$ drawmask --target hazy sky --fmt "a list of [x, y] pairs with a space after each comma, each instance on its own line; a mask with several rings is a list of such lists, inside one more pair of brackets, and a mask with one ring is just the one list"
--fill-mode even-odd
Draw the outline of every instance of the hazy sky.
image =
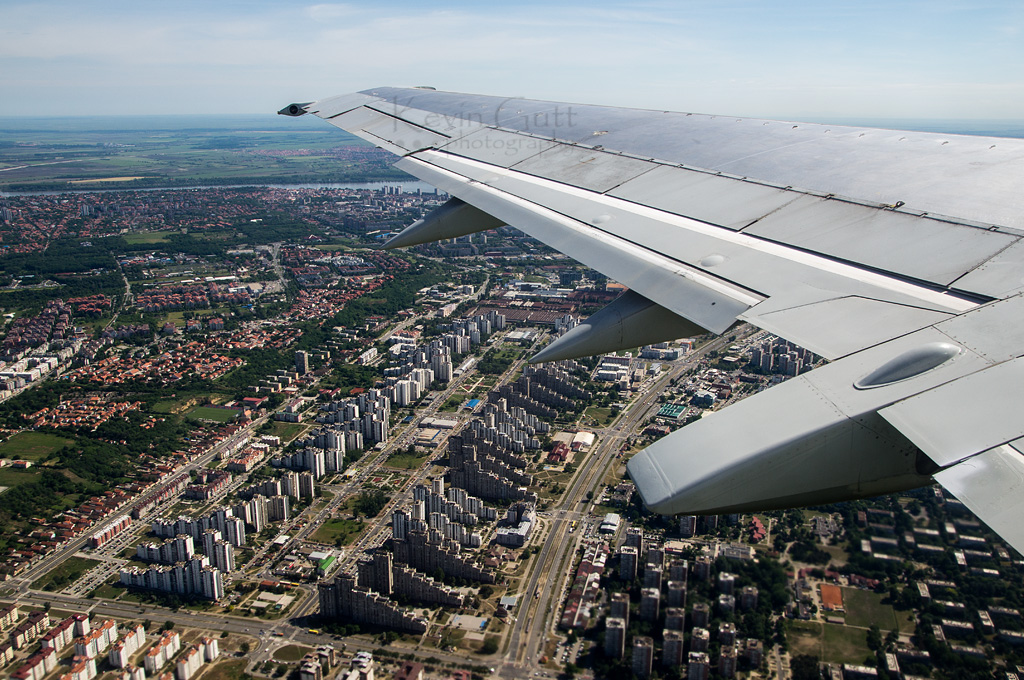
[[502, 95], [736, 115], [798, 119], [852, 117], [1024, 119], [1024, 2], [921, 1], [771, 2], [720, 0], [633, 3], [629, 7], [600, 2], [428, 2], [384, 0], [354, 4], [310, 4], [284, 1], [202, 0], [88, 2], [83, 0], [0, 1], [0, 115], [28, 115], [273, 112], [284, 105], [377, 86], [428, 85], [443, 89]]

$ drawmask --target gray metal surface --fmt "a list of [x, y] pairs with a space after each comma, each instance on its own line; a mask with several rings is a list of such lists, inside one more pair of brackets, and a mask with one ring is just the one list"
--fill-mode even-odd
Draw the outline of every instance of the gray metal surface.
[[527, 233], [571, 255], [581, 262], [602, 271], [652, 300], [703, 327], [716, 332], [724, 332], [739, 314], [761, 299], [725, 283], [704, 282], [699, 273], [654, 252], [646, 250], [614, 236], [598, 232], [549, 208], [505, 195], [483, 184], [466, 182], [464, 177], [448, 173], [411, 157], [399, 161], [398, 167], [416, 175], [507, 223], [516, 225]]
[[1024, 288], [1024, 241], [1018, 240], [1006, 249], [961, 278], [953, 282], [952, 287], [960, 290], [977, 292], [993, 297], [1000, 298], [1021, 292]]
[[[638, 246], [663, 259], [667, 257], [683, 266], [709, 273], [709, 280], [724, 284], [733, 283], [764, 296], [777, 297], [780, 302], [811, 302], [854, 295], [943, 312], [965, 309], [969, 306], [904, 283], [900, 285], [888, 278], [824, 260], [740, 234], [654, 211], [631, 203], [554, 183], [492, 166], [472, 163], [456, 156], [430, 151], [414, 156], [456, 174], [443, 189], [471, 203], [467, 193], [480, 186], [464, 187], [471, 180], [497, 190], [489, 199], [524, 199], [541, 209], [557, 212], [580, 223], [569, 238], [553, 242], [525, 220], [516, 225], [568, 254], [610, 274], [607, 267], [614, 266], [617, 256], [609, 254], [607, 260], [584, 259], [588, 239], [599, 239], [609, 235]], [[859, 322], [877, 330], [873, 336], [820, 332], [812, 320], [785, 329], [785, 336], [832, 358], [914, 329], [923, 315], [912, 311], [906, 319], [893, 318], [899, 325], [886, 336], [877, 319], [849, 317], [845, 327], [854, 332]], [[631, 285], [644, 295], [683, 316], [684, 299], [665, 290], [656, 293]], [[422, 166], [409, 166], [409, 171], [420, 176]], [[803, 289], [815, 296], [808, 300], [801, 299]], [[837, 347], [829, 348], [829, 340], [837, 340]], [[637, 282], [641, 278], [633, 273], [630, 280]], [[486, 209], [494, 213], [493, 204]]]
[[332, 117], [328, 122], [376, 144], [395, 154], [402, 155], [427, 148], [431, 148], [442, 145], [447, 142], [448, 138], [438, 133], [414, 125], [403, 120], [384, 115], [377, 111], [364, 107], [360, 107]]
[[918, 217], [907, 214], [822, 198], [804, 197], [766, 216], [744, 231], [749, 234], [901, 275], [942, 285], [948, 285], [1016, 241], [1018, 237], [977, 228]]
[[330, 118], [354, 109], [365, 104], [377, 101], [378, 98], [359, 93], [353, 93], [336, 96], [324, 99], [314, 103], [308, 107], [308, 111], [319, 117], [326, 119]]
[[453, 140], [440, 148], [445, 152], [506, 168], [530, 157], [556, 146], [554, 142], [527, 135], [489, 128], [486, 128]]
[[[843, 139], [840, 169], [851, 159], [854, 165], [869, 157], [875, 164], [868, 173], [875, 181], [889, 174], [888, 162], [898, 168], [913, 160], [928, 167], [929, 192], [959, 173], [989, 173], [994, 163], [1011, 176], [1024, 174], [1024, 145], [997, 144], [961, 167], [977, 148], [978, 139], [893, 133], [888, 131], [784, 125], [776, 122], [573, 105], [383, 87], [368, 105], [336, 116], [330, 121], [398, 154], [439, 147], [469, 158], [591, 190], [729, 229], [742, 229], [756, 237], [913, 280], [918, 280], [992, 297], [1007, 292], [999, 274], [1018, 263], [1017, 235], [920, 216], [927, 202], [886, 209], [783, 189], [801, 185], [799, 168], [809, 163], [825, 175], [836, 176], [835, 160], [819, 148]], [[538, 139], [535, 134], [605, 146], [616, 132], [635, 134], [657, 128], [667, 151], [658, 158], [755, 178], [754, 182], [687, 169], [658, 165], [588, 147], [557, 145]], [[751, 173], [745, 164], [798, 153], [802, 160], [772, 173]], [[1013, 204], [1015, 194], [1007, 196], [1006, 180], [987, 175], [986, 193], [995, 205]], [[832, 185], [810, 183], [811, 190], [828, 190], [863, 201], [888, 200], [888, 196], [870, 192], [837, 190]], [[310, 110], [339, 111], [367, 98], [366, 94], [311, 104]], [[692, 266], [707, 254], [680, 243], [672, 256]], [[729, 266], [715, 274], [739, 281], [724, 270], [757, 267], [757, 262], [738, 262], [732, 254]], [[958, 216], [978, 218], [973, 202]], [[486, 127], [496, 125], [531, 133], [527, 135]], [[906, 186], [905, 178], [886, 180], [886, 185]], [[946, 190], [960, 196], [964, 188], [947, 185]], [[637, 151], [627, 144], [621, 147], [629, 154]]]
[[917, 472], [913, 446], [895, 430], [873, 414], [854, 420], [837, 408], [807, 380], [797, 378], [730, 406], [661, 439], [634, 456], [626, 466], [649, 508], [662, 514], [702, 514], [798, 506], [873, 495], [919, 486], [928, 480]]
[[970, 349], [992, 363], [1004, 361], [1024, 354], [1024, 326], [1021, 322], [1024, 317], [1024, 297], [1019, 295], [983, 305], [939, 324], [935, 327], [954, 341]]
[[949, 318], [950, 314], [866, 298], [849, 296], [764, 313], [755, 306], [741, 317], [760, 327], [788, 338], [801, 338], [800, 345], [827, 358], [837, 358], [889, 340], [894, 337], [909, 333]]
[[[1024, 400], [1009, 397], [1017, 394], [1024, 383], [1024, 358], [1012, 360], [961, 378], [953, 382], [902, 401], [879, 411], [880, 415], [894, 425], [939, 465], [945, 467], [985, 450], [1024, 436]], [[1003, 398], [993, 399], [993, 395], [1003, 395]]]
[[1024, 456], [1020, 454], [1021, 442], [1010, 445], [1000, 446], [964, 461], [934, 475], [935, 479], [1019, 552], [1024, 554], [1024, 524], [1021, 520], [1024, 515]]
[[990, 224], [1024, 228], [1024, 211], [1020, 210], [1019, 190], [1024, 172], [1024, 140], [898, 131], [630, 109], [379, 87], [369, 92], [410, 105], [455, 116], [481, 115], [483, 122], [566, 140], [602, 144], [606, 149], [753, 178], [764, 182], [884, 204], [905, 203], [908, 208]]
[[576, 187], [603, 193], [658, 166], [651, 163], [581, 147], [559, 145], [542, 152], [512, 166], [515, 171], [550, 179]]
[[804, 194], [717, 175], [673, 166], [659, 165], [648, 173], [628, 181], [608, 192], [612, 196], [734, 230], [740, 229], [795, 200]]

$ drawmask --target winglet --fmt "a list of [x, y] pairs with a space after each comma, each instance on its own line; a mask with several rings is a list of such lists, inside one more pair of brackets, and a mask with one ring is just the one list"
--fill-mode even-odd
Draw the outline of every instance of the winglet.
[[286, 115], [292, 117], [297, 117], [307, 113], [306, 107], [313, 103], [311, 102], [307, 102], [303, 103], [293, 103], [285, 107], [278, 111], [278, 115]]

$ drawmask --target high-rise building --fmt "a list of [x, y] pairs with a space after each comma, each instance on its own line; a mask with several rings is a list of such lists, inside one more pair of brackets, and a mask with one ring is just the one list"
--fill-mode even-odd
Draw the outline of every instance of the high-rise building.
[[710, 639], [710, 633], [706, 628], [700, 627], [696, 627], [691, 630], [690, 645], [690, 652], [707, 652], [709, 647]]
[[732, 595], [734, 593], [735, 587], [736, 575], [728, 572], [720, 572], [717, 577], [718, 585], [718, 589], [720, 593]]
[[606, 626], [604, 646], [605, 655], [611, 658], [621, 658], [624, 654], [624, 649], [627, 623], [624, 619], [610, 617], [606, 619]]
[[315, 494], [315, 474], [311, 472], [303, 472], [298, 475], [299, 487], [299, 492], [300, 498], [307, 498], [312, 499]]
[[226, 540], [234, 546], [241, 547], [245, 546], [246, 542], [245, 525], [244, 521], [240, 518], [234, 517], [228, 517], [225, 522], [223, 532]]
[[628, 594], [621, 592], [615, 592], [610, 595], [610, 605], [609, 618], [620, 618], [624, 620], [628, 623], [629, 617], [629, 598]]
[[741, 609], [745, 611], [757, 608], [758, 604], [759, 592], [757, 587], [753, 586], [747, 586], [741, 589], [739, 604]]
[[684, 629], [685, 619], [685, 610], [678, 607], [668, 607], [665, 611], [665, 628], [668, 629], [681, 631]]
[[286, 495], [273, 496], [269, 500], [269, 516], [271, 520], [277, 521], [279, 520], [286, 521], [290, 519], [290, 498]]
[[667, 586], [668, 593], [667, 602], [668, 606], [686, 608], [687, 589], [684, 582], [676, 581], [668, 581]]
[[683, 631], [674, 629], [665, 629], [663, 632], [663, 642], [662, 665], [666, 667], [677, 667], [682, 665], [684, 654], [684, 640]]
[[706, 627], [710, 619], [710, 608], [708, 604], [704, 603], [697, 603], [693, 605], [691, 615], [691, 622], [693, 626]]
[[660, 590], [653, 588], [644, 588], [640, 590], [641, 597], [639, 611], [639, 615], [642, 620], [651, 621], [655, 621], [659, 618], [660, 602]]
[[214, 544], [212, 554], [210, 555], [212, 564], [219, 570], [224, 573], [229, 573], [235, 569], [234, 547], [227, 541], [220, 540]]
[[633, 640], [632, 672], [640, 678], [646, 678], [650, 677], [652, 671], [654, 651], [654, 642], [650, 637], [642, 636], [636, 636]]
[[309, 360], [309, 353], [303, 350], [298, 350], [295, 354], [295, 364], [296, 372], [300, 375], [304, 375], [309, 372], [310, 367]]
[[636, 579], [638, 566], [638, 552], [637, 548], [629, 546], [623, 546], [620, 551], [619, 564], [619, 574], [621, 579], [630, 582]]
[[731, 678], [735, 677], [737, 666], [738, 654], [735, 645], [722, 645], [718, 659], [718, 674], [724, 678]]
[[661, 567], [654, 564], [647, 563], [644, 573], [643, 585], [647, 588], [661, 589], [662, 585], [662, 577], [663, 573]]
[[687, 673], [687, 680], [708, 680], [710, 669], [710, 664], [708, 656], [705, 652], [693, 652], [691, 651], [688, 656]]

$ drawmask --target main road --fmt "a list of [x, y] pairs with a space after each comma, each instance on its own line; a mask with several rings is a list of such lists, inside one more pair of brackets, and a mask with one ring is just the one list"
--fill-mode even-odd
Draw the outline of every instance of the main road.
[[597, 431], [599, 443], [582, 463], [554, 510], [547, 514], [548, 534], [520, 593], [525, 600], [521, 605], [508, 639], [501, 675], [510, 678], [525, 678], [535, 672], [549, 636], [555, 634], [564, 598], [575, 576], [573, 569], [576, 552], [585, 532], [583, 522], [574, 537], [569, 531], [573, 521], [589, 517], [610, 468], [617, 460], [623, 444], [660, 407], [659, 396], [673, 380], [690, 370], [709, 353], [735, 340], [720, 336], [691, 353], [649, 384], [621, 413], [611, 426]]

